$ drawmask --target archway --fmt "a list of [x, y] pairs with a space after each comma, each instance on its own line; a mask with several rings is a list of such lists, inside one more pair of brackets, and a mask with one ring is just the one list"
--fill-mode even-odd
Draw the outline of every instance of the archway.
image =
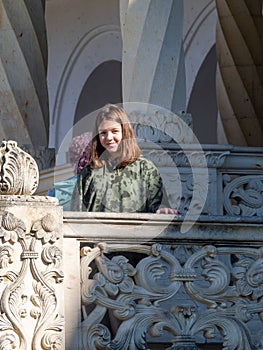
[[[101, 107], [107, 103], [122, 103], [122, 81], [121, 62], [115, 60], [111, 60], [102, 63], [91, 73], [83, 87], [78, 100], [74, 120], [75, 127], [74, 130], [74, 136], [81, 133], [83, 129], [81, 119]], [[92, 129], [92, 120], [91, 124], [88, 128], [89, 130]], [[88, 126], [84, 126], [85, 130]], [[86, 120], [83, 121], [85, 124]]]

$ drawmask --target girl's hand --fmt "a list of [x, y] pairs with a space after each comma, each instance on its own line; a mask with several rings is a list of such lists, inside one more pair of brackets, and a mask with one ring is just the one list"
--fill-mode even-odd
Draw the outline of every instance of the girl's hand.
[[171, 214], [178, 215], [180, 214], [178, 210], [170, 208], [161, 208], [157, 210], [156, 213], [159, 214]]

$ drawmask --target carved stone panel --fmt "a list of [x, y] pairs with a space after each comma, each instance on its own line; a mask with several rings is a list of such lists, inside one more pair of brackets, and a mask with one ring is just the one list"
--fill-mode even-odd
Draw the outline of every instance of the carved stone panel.
[[238, 216], [249, 216], [247, 217], [255, 216], [259, 217], [263, 215], [263, 175], [243, 175], [243, 176], [232, 174], [223, 174], [224, 198], [224, 209], [227, 215]]
[[[83, 315], [82, 328], [82, 348], [88, 350], [102, 349], [121, 350], [150, 348], [150, 344], [155, 338], [164, 343], [170, 343], [166, 349], [198, 350], [202, 343], [208, 343], [214, 339], [224, 350], [248, 350], [263, 349], [262, 319], [263, 309], [262, 249], [245, 247], [170, 245], [162, 246], [158, 244], [148, 245], [124, 245], [100, 243], [94, 246], [84, 246], [82, 250], [81, 265], [81, 282]], [[179, 296], [184, 293], [184, 299]]]
[[32, 349], [64, 349], [63, 289], [62, 246], [62, 213], [55, 199], [44, 197], [16, 196], [0, 196], [0, 297], [1, 301], [0, 308], [0, 348], [25, 350]]

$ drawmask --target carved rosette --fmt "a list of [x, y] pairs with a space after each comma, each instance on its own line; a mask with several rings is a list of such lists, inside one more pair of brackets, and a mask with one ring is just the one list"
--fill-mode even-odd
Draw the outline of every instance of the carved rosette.
[[36, 190], [38, 186], [39, 180], [39, 174], [37, 165], [34, 159], [27, 153], [18, 147], [16, 141], [3, 141], [0, 150], [0, 195], [32, 195]]
[[57, 243], [59, 239], [59, 225], [53, 213], [44, 213], [42, 217], [29, 223], [22, 220], [9, 211], [4, 211], [0, 217], [0, 297], [1, 301], [0, 310], [0, 349], [18, 349], [22, 350], [33, 349], [63, 349], [63, 317], [60, 311], [59, 298], [59, 284], [63, 281], [62, 262], [62, 251]]
[[[145, 349], [153, 339], [163, 337], [166, 330], [166, 342], [171, 343], [170, 350], [185, 349], [198, 350], [197, 339], [215, 339], [227, 350], [244, 350], [261, 349], [263, 345], [261, 334], [253, 334], [257, 328], [261, 333], [263, 314], [263, 268], [262, 249], [205, 246], [201, 247], [184, 247], [188, 252], [183, 262], [177, 258], [177, 250], [169, 246], [163, 247], [158, 244], [151, 246], [128, 246], [99, 244], [93, 248], [87, 247], [82, 248], [81, 268], [82, 304], [84, 309], [82, 327], [82, 349], [105, 349], [124, 350], [132, 348]], [[130, 263], [125, 254], [132, 253], [134, 264]], [[167, 332], [171, 335], [167, 342]], [[255, 329], [255, 321], [259, 326]]]

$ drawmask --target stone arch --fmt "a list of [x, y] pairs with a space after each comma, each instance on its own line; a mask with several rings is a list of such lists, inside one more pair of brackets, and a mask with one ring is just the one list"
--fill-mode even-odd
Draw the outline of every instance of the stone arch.
[[184, 3], [185, 23], [189, 23], [189, 26], [185, 25], [185, 31], [183, 41], [185, 56], [186, 82], [186, 104], [188, 105], [192, 92], [199, 70], [211, 49], [215, 44], [215, 37], [217, 18], [217, 13], [215, 3], [213, 0], [209, 0], [201, 8], [199, 3], [186, 2]]
[[63, 140], [66, 135], [69, 141], [68, 133], [70, 133], [73, 126], [75, 113], [78, 100], [84, 85], [88, 78], [95, 68], [105, 61], [114, 60], [121, 61], [122, 47], [120, 28], [115, 25], [104, 25], [94, 28], [83, 36], [76, 45], [66, 64], [62, 74], [56, 94], [51, 123], [51, 142], [57, 151]]
[[93, 130], [93, 124], [91, 120], [90, 125], [86, 125], [90, 118], [84, 120], [84, 126], [81, 122], [81, 119], [92, 112], [95, 111], [107, 103], [122, 103], [122, 67], [121, 62], [115, 60], [111, 60], [102, 63], [98, 66], [95, 69], [90, 75], [84, 85], [78, 100], [74, 120], [74, 136], [78, 135], [83, 132], [84, 129]]

